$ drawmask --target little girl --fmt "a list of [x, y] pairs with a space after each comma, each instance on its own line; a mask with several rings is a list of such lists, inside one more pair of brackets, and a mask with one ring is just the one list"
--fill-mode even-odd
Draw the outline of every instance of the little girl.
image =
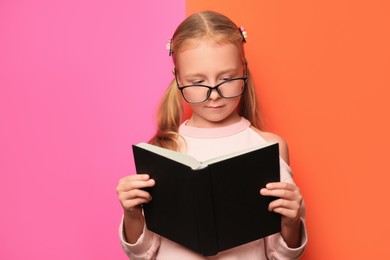
[[[279, 142], [281, 182], [270, 183], [264, 188], [259, 190], [259, 196], [273, 196], [279, 198], [269, 203], [269, 210], [282, 215], [281, 232], [219, 253], [215, 256], [205, 257], [198, 254], [148, 230], [144, 218], [141, 205], [153, 199], [143, 188], [155, 186], [155, 181], [146, 174], [135, 174], [125, 177], [119, 181], [117, 192], [124, 211], [120, 232], [121, 243], [125, 253], [133, 260], [140, 259], [280, 259], [298, 259], [303, 252], [307, 242], [307, 235], [305, 226], [303, 197], [294, 182], [289, 164], [288, 146], [282, 138], [274, 134], [260, 130], [259, 117], [254, 86], [245, 56], [243, 45], [246, 41], [246, 32], [237, 26], [228, 18], [221, 14], [211, 11], [204, 11], [190, 16], [179, 25], [168, 45], [175, 67], [173, 80], [162, 99], [158, 112], [158, 129], [154, 137], [150, 140], [151, 144], [186, 153], [201, 161], [267, 142]], [[188, 103], [192, 112], [189, 120], [182, 121], [183, 109], [182, 100]], [[237, 179], [241, 174], [237, 172]]]

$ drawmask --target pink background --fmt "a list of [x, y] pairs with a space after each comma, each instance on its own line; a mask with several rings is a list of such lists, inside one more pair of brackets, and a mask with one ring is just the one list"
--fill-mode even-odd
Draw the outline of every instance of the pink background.
[[2, 0], [0, 4], [0, 235], [0, 259], [127, 259], [121, 250], [117, 232], [122, 211], [115, 190], [119, 178], [134, 172], [131, 149], [131, 144], [148, 139], [153, 134], [155, 106], [171, 78], [172, 63], [165, 48], [165, 43], [185, 14], [185, 4], [184, 0], [152, 1], [63, 0], [59, 1], [41, 0]]

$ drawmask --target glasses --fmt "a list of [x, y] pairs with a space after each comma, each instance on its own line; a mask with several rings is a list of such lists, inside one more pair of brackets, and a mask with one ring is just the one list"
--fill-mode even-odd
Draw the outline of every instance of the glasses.
[[177, 85], [182, 95], [186, 102], [194, 104], [195, 103], [201, 103], [207, 101], [209, 98], [213, 89], [215, 89], [221, 97], [226, 98], [232, 98], [240, 96], [243, 92], [245, 88], [248, 75], [248, 70], [246, 65], [245, 76], [243, 77], [239, 77], [228, 79], [214, 86], [209, 86], [201, 84], [194, 84], [182, 86], [178, 83], [177, 74], [175, 71], [175, 77]]

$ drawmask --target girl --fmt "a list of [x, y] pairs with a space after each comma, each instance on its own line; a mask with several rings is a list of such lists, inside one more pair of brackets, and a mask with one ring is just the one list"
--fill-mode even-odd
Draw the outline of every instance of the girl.
[[[287, 146], [284, 140], [275, 134], [261, 131], [254, 85], [246, 61], [243, 45], [246, 40], [246, 33], [242, 28], [238, 28], [232, 21], [223, 15], [212, 11], [204, 11], [190, 16], [179, 25], [168, 45], [175, 66], [174, 73], [175, 78], [164, 95], [158, 111], [158, 130], [150, 142], [155, 145], [186, 153], [200, 160], [204, 160], [266, 142], [279, 142], [281, 169], [281, 182], [271, 183], [259, 191], [259, 196], [274, 196], [279, 198], [269, 204], [269, 210], [282, 215], [281, 232], [219, 253], [214, 256], [206, 258], [148, 230], [142, 212], [141, 204], [149, 202], [152, 198], [143, 188], [155, 186], [155, 181], [146, 174], [134, 174], [121, 179], [117, 187], [117, 192], [124, 211], [120, 232], [121, 243], [125, 252], [132, 260], [141, 259], [298, 259], [306, 246], [307, 238], [304, 217], [304, 207], [302, 195], [292, 179]], [[182, 99], [189, 104], [192, 114], [188, 120], [182, 121], [183, 108]]]

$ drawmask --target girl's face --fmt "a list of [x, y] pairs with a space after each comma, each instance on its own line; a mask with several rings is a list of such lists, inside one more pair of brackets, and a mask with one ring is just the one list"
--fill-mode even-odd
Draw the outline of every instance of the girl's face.
[[[183, 86], [194, 84], [199, 84], [213, 86], [228, 79], [240, 77], [244, 77], [245, 73], [244, 68], [239, 49], [235, 46], [231, 44], [218, 45], [209, 41], [201, 41], [196, 47], [185, 49], [176, 55], [176, 69], [178, 82]], [[222, 98], [216, 90], [217, 89], [213, 89], [208, 100], [202, 103], [193, 104], [189, 104], [192, 109], [192, 115], [188, 123], [189, 125], [197, 127], [217, 127], [226, 126], [239, 121], [240, 117], [236, 109], [242, 96], [231, 98]]]

